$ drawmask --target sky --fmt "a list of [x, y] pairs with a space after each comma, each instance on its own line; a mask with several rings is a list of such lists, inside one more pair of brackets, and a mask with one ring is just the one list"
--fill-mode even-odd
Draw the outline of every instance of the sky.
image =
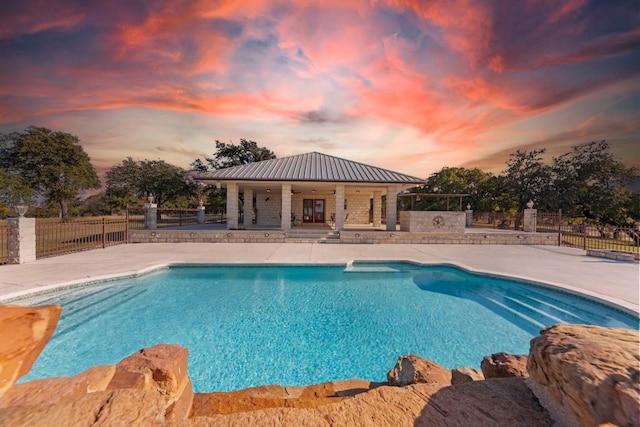
[[197, 158], [212, 157], [216, 141], [238, 143], [241, 138], [254, 140], [280, 157], [316, 151], [425, 178], [444, 167], [476, 167], [495, 173], [503, 171], [510, 152], [545, 148], [548, 159], [567, 152], [576, 144], [607, 139], [615, 156], [629, 164], [640, 167], [640, 3], [636, 0], [420, 0], [328, 0], [316, 1], [220, 0], [210, 1], [152, 0], [11, 0], [0, 2], [0, 133], [18, 131], [33, 125], [76, 134], [100, 174], [126, 158], [160, 160], [186, 168]]

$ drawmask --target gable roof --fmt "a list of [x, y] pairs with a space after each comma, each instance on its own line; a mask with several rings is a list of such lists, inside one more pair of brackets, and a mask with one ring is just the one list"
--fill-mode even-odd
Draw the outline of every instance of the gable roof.
[[194, 179], [203, 180], [274, 181], [311, 181], [404, 184], [423, 184], [424, 180], [416, 177], [385, 169], [316, 152], [312, 152], [293, 156], [262, 161], [198, 174]]

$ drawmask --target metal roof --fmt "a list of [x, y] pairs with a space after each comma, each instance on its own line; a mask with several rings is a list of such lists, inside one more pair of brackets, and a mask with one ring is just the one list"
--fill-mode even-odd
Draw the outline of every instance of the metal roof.
[[393, 171], [316, 152], [312, 152], [293, 156], [262, 161], [223, 169], [216, 170], [195, 175], [195, 179], [201, 180], [250, 181], [313, 181], [336, 182], [378, 183], [399, 184], [424, 184], [423, 179]]

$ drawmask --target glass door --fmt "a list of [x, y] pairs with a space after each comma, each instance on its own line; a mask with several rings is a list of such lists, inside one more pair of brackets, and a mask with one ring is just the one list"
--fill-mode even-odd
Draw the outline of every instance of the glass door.
[[325, 223], [325, 199], [303, 199], [303, 223]]
[[323, 199], [316, 199], [314, 205], [315, 205], [314, 214], [314, 222], [317, 223], [324, 223], [325, 219], [325, 210], [324, 208], [325, 204], [325, 200]]

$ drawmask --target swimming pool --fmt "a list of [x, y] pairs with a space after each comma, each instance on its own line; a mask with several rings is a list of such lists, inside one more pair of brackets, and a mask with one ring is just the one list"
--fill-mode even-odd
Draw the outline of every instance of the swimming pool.
[[194, 266], [174, 267], [136, 278], [100, 283], [29, 298], [16, 302], [29, 305], [55, 303], [63, 305], [63, 313], [55, 334], [23, 381], [36, 378], [76, 374], [94, 365], [115, 363], [142, 348], [161, 343], [181, 344], [189, 349], [189, 371], [196, 392], [231, 390], [266, 384], [299, 385], [352, 378], [382, 381], [400, 355], [414, 353], [450, 368], [462, 366], [478, 367], [483, 356], [497, 352], [528, 353], [529, 340], [545, 326], [560, 322], [594, 324], [617, 327], [638, 328], [638, 320], [613, 309], [569, 294], [501, 279], [471, 274], [453, 267], [420, 266], [407, 263], [366, 263], [335, 266]]

